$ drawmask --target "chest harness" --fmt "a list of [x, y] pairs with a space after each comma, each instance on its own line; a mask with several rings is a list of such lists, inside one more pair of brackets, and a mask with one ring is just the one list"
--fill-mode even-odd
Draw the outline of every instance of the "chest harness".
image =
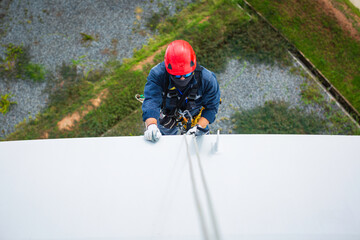
[[[203, 67], [198, 64], [194, 72], [194, 76], [197, 83], [191, 86], [186, 88], [184, 92], [181, 91], [174, 87], [169, 90], [170, 79], [170, 75], [166, 70], [165, 81], [165, 89], [163, 97], [162, 106], [162, 113], [160, 117], [160, 122], [164, 127], [168, 128], [172, 128], [178, 125], [183, 134], [187, 131], [187, 130], [196, 125], [201, 116], [202, 111], [204, 108], [202, 107], [200, 111], [196, 116], [192, 116], [189, 111], [196, 107], [196, 99], [198, 90], [201, 85], [202, 79], [202, 71]], [[185, 101], [185, 106], [185, 110], [183, 107]], [[179, 92], [181, 96], [179, 100], [179, 98]]]

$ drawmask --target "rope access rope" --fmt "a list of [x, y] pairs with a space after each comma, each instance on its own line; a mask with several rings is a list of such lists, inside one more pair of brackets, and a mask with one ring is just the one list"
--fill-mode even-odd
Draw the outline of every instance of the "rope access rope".
[[203, 211], [201, 207], [201, 206], [195, 180], [195, 175], [192, 162], [188, 144], [186, 135], [184, 135], [187, 152], [189, 162], [190, 178], [191, 176], [192, 187], [194, 195], [195, 201], [199, 216], [201, 227], [204, 237], [204, 239], [209, 239], [208, 232], [209, 234], [209, 232], [206, 227], [205, 219]]
[[210, 195], [209, 189], [207, 183], [201, 161], [199, 153], [198, 145], [196, 139], [195, 135], [193, 139], [193, 140], [195, 147], [196, 154], [198, 161], [201, 177], [204, 187], [205, 194], [206, 196], [206, 200], [208, 204], [209, 211], [211, 219], [211, 223], [214, 231], [215, 237], [215, 239], [220, 240], [219, 230], [218, 229], [218, 225], [216, 219], [215, 213]]
[[[203, 187], [205, 202], [205, 209], [201, 206], [200, 199], [200, 195], [195, 176], [195, 172], [189, 149], [189, 147], [186, 134], [184, 135], [185, 139], [185, 143], [189, 162], [189, 166], [190, 174], [195, 201], [198, 211], [201, 226], [202, 232], [203, 230], [204, 239], [211, 239], [220, 240], [220, 234], [219, 236], [218, 226], [215, 215], [214, 210], [210, 196], [209, 190], [204, 173], [196, 141], [195, 135], [192, 140], [195, 144], [195, 148], [200, 175], [200, 180], [198, 184]], [[209, 219], [205, 218], [204, 209], [209, 213]], [[210, 226], [207, 226], [206, 222], [210, 222]], [[212, 229], [213, 234], [212, 234], [210, 229]]]

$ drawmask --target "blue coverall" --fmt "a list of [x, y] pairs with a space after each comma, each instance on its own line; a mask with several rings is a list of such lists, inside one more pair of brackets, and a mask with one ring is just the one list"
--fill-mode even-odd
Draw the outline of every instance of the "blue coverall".
[[[163, 100], [163, 96], [165, 93], [166, 81], [170, 81], [168, 89], [172, 89], [174, 86], [170, 78], [166, 80], [166, 70], [164, 62], [162, 62], [152, 68], [148, 76], [144, 91], [144, 95], [145, 99], [142, 105], [143, 114], [142, 116], [144, 121], [149, 118], [154, 118], [157, 120], [159, 129], [163, 135], [172, 135], [177, 133], [177, 128], [167, 129], [159, 124], [159, 118]], [[203, 67], [202, 72], [202, 77], [200, 86], [198, 86], [197, 94], [195, 102], [196, 106], [192, 109], [189, 110], [192, 116], [196, 116], [202, 107], [204, 107], [201, 116], [207, 119], [210, 124], [214, 122], [218, 109], [220, 101], [220, 89], [215, 74]], [[194, 77], [188, 84], [187, 88], [194, 86], [198, 82]], [[185, 100], [180, 110], [185, 110], [186, 106]], [[182, 94], [178, 90], [178, 97], [180, 98]], [[170, 100], [167, 96], [166, 101]]]

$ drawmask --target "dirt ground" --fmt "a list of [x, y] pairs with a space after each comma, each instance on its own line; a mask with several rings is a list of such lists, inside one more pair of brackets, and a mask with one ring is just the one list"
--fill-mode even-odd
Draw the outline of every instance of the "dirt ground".
[[[343, 11], [339, 10], [338, 3], [337, 3], [333, 0], [318, 0], [319, 3], [323, 9], [325, 13], [329, 15], [334, 16], [342, 28], [349, 32], [350, 36], [355, 39], [359, 41], [360, 41], [360, 33], [358, 29], [360, 28], [360, 17], [350, 11], [346, 4], [341, 4], [341, 6], [344, 10]], [[356, 3], [357, 2], [360, 6], [360, 0], [353, 0], [352, 2]], [[351, 20], [348, 16], [352, 16]]]

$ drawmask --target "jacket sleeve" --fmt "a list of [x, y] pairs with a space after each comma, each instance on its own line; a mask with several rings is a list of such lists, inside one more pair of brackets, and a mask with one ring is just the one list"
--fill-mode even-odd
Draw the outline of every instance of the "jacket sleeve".
[[203, 100], [202, 104], [205, 109], [204, 109], [202, 113], [202, 117], [206, 118], [209, 122], [210, 124], [214, 122], [217, 114], [220, 102], [220, 89], [215, 74], [207, 70], [206, 70], [204, 71], [203, 72]]
[[143, 113], [142, 116], [144, 121], [149, 118], [154, 118], [158, 120], [160, 115], [160, 111], [162, 102], [162, 80], [163, 76], [159, 73], [158, 68], [160, 67], [159, 65], [152, 68], [147, 78], [147, 82], [144, 89], [144, 95], [145, 99], [142, 105], [142, 109]]

